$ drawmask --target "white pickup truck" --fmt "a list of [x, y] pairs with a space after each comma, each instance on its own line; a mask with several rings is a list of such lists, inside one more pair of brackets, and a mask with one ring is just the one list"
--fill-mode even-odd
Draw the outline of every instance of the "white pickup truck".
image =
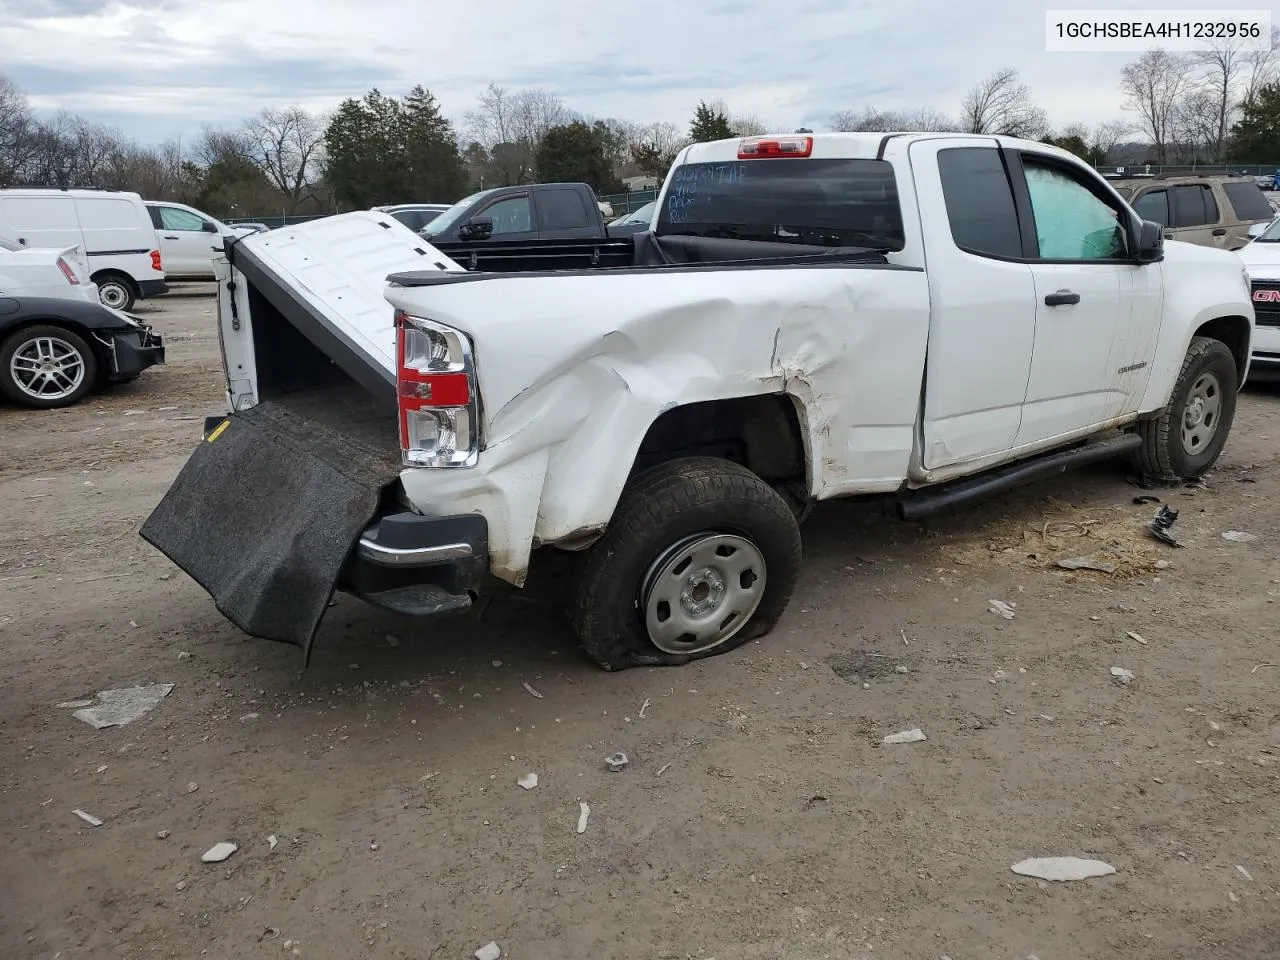
[[141, 533], [209, 590], [220, 610], [249, 634], [296, 644], [308, 653], [332, 591], [342, 589], [383, 608], [421, 617], [461, 612], [498, 580], [522, 587], [535, 556], [577, 553], [569, 616], [587, 653], [605, 669], [683, 662], [723, 652], [770, 630], [784, 612], [801, 569], [800, 521], [814, 501], [838, 497], [891, 497], [910, 520], [1088, 462], [1129, 455], [1152, 478], [1198, 477], [1221, 455], [1249, 361], [1254, 312], [1240, 258], [1224, 251], [1163, 240], [1160, 225], [1142, 221], [1104, 179], [1070, 154], [1040, 143], [988, 136], [818, 134], [725, 140], [686, 147], [659, 193], [653, 231], [593, 249], [585, 269], [543, 270], [531, 246], [497, 272], [467, 271], [384, 214], [356, 212], [239, 240], [222, 265], [219, 316], [231, 414], [215, 420]]

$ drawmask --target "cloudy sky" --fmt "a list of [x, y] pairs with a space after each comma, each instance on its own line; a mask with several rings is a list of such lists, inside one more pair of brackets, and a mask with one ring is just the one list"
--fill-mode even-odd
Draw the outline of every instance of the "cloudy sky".
[[[421, 82], [439, 98], [446, 114], [459, 120], [487, 83], [552, 90], [579, 112], [641, 121], [670, 120], [685, 126], [697, 99], [722, 98], [734, 112], [756, 114], [780, 131], [803, 125], [821, 129], [832, 112], [843, 109], [931, 107], [954, 114], [968, 86], [998, 66], [1017, 67], [1055, 125], [1123, 117], [1115, 85], [1121, 66], [1137, 54], [1045, 53], [1045, 4], [1016, 0], [589, 0], [34, 0], [0, 0], [0, 66], [44, 112], [65, 108], [150, 142], [198, 132], [202, 123], [231, 124], [267, 105], [297, 103], [321, 111], [375, 86], [396, 95]], [[1057, 1], [1058, 9], [1202, 9], [1215, 3]], [[1280, 26], [1280, 3], [1217, 3], [1270, 11]]]

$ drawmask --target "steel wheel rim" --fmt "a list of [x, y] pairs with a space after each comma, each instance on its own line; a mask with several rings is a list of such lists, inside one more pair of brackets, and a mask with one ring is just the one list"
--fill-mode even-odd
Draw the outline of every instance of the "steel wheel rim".
[[10, 377], [20, 391], [35, 400], [60, 400], [69, 397], [83, 384], [85, 375], [85, 359], [77, 348], [61, 337], [45, 335], [32, 338], [19, 345], [12, 355], [9, 365]]
[[1188, 395], [1181, 426], [1181, 440], [1184, 451], [1191, 456], [1199, 455], [1207, 449], [1217, 434], [1221, 420], [1222, 400], [1222, 387], [1215, 373], [1206, 371], [1197, 378]]
[[766, 562], [759, 548], [747, 538], [730, 534], [706, 532], [687, 537], [661, 553], [645, 574], [640, 599], [649, 641], [660, 651], [677, 656], [706, 652], [729, 641], [748, 623], [762, 601], [767, 584]]
[[102, 303], [107, 306], [116, 309], [122, 309], [129, 296], [123, 286], [118, 281], [108, 281], [105, 285], [99, 285], [99, 296]]

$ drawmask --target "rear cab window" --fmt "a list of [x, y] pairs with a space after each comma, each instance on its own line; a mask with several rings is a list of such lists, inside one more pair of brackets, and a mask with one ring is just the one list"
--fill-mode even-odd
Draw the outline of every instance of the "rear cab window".
[[960, 250], [982, 256], [1016, 259], [1023, 255], [1020, 228], [1010, 182], [999, 151], [990, 146], [946, 148], [938, 151], [938, 161], [945, 203], [953, 240]]
[[893, 167], [885, 160], [768, 158], [682, 164], [673, 170], [655, 225], [655, 234], [791, 243], [817, 246], [870, 248], [893, 252], [904, 249], [905, 233]]
[[1222, 188], [1237, 218], [1242, 221], [1265, 221], [1275, 219], [1276, 213], [1257, 183], [1242, 181], [1223, 183]]

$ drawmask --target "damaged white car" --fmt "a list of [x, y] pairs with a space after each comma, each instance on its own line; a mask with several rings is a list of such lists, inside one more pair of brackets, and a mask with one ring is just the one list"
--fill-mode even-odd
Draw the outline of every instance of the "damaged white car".
[[1142, 221], [1104, 179], [1069, 153], [1038, 143], [989, 136], [824, 134], [735, 139], [690, 146], [678, 156], [659, 195], [651, 234], [581, 242], [583, 269], [541, 270], [536, 243], [504, 249], [502, 272], [468, 272], [387, 216], [367, 211], [319, 220], [230, 243], [220, 282], [219, 319], [231, 413], [215, 422], [141, 532], [211, 593], [220, 611], [251, 635], [297, 644], [308, 652], [332, 591], [342, 589], [386, 609], [424, 617], [463, 612], [495, 579], [519, 586], [548, 550], [578, 555], [570, 616], [585, 651], [604, 668], [679, 663], [724, 652], [770, 630], [784, 613], [801, 569], [800, 522], [813, 502], [838, 497], [891, 497], [904, 518], [917, 518], [1088, 462], [1128, 455], [1152, 478], [1199, 477], [1215, 463], [1227, 441], [1255, 322], [1248, 283], [1235, 254], [1163, 239], [1160, 225]]

